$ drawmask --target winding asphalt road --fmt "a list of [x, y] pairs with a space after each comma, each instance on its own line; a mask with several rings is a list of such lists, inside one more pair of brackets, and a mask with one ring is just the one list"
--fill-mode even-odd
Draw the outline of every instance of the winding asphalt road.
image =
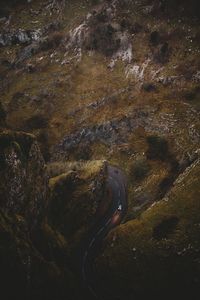
[[111, 193], [112, 200], [110, 206], [105, 215], [89, 232], [87, 237], [82, 246], [81, 253], [81, 261], [80, 265], [81, 269], [81, 279], [84, 285], [85, 289], [89, 290], [94, 297], [98, 299], [97, 293], [95, 290], [93, 263], [94, 259], [97, 254], [103, 240], [109, 232], [113, 228], [120, 224], [127, 211], [127, 193], [126, 180], [125, 176], [121, 170], [115, 167], [108, 165], [107, 168], [108, 175], [107, 180], [107, 188]]

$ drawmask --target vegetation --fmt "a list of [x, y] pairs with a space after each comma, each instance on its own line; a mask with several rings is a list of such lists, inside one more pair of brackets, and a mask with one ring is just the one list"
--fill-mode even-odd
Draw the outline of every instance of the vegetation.
[[6, 115], [6, 113], [3, 107], [1, 101], [0, 103], [0, 126], [1, 126], [5, 125]]
[[147, 142], [149, 147], [147, 151], [147, 157], [150, 159], [155, 159], [166, 160], [168, 155], [168, 145], [167, 141], [163, 138], [158, 136], [148, 136], [147, 138]]
[[131, 173], [130, 175], [133, 176], [133, 180], [140, 181], [144, 179], [146, 177], [150, 170], [150, 166], [149, 165], [146, 161], [142, 160], [138, 160], [140, 161], [136, 161], [132, 168]]
[[[153, 1], [98, 1], [94, 0], [54, 1], [11, 1], [3, 1], [0, 10], [0, 77], [1, 81], [0, 90], [0, 248], [0, 270], [8, 299], [20, 295], [21, 299], [83, 299], [77, 272], [75, 254], [82, 240], [97, 219], [105, 213], [111, 202], [106, 186], [106, 162], [118, 166], [126, 173], [128, 184], [128, 209], [123, 224], [111, 232], [96, 263], [100, 296], [108, 295], [108, 299], [166, 298], [172, 298], [177, 292], [179, 297], [192, 299], [199, 294], [199, 187], [197, 179], [199, 175], [199, 70], [200, 66], [199, 49], [198, 1]], [[19, 37], [34, 35], [34, 40], [21, 43]], [[1, 44], [4, 37], [16, 41], [5, 47]]]
[[[103, 253], [97, 260], [97, 264], [99, 272], [99, 281], [102, 283], [101, 290], [104, 286], [104, 293], [112, 293], [112, 297], [117, 296], [120, 300], [125, 296], [129, 299], [134, 295], [139, 298], [148, 296], [155, 297], [164, 297], [165, 300], [169, 295], [180, 296], [190, 296], [195, 298], [199, 290], [199, 268], [197, 262], [199, 259], [199, 240], [195, 238], [199, 231], [198, 226], [200, 220], [199, 213], [198, 179], [200, 174], [200, 162], [198, 160], [181, 175], [175, 183], [169, 194], [161, 201], [157, 203], [144, 212], [139, 218], [128, 222], [120, 226], [111, 233], [107, 239]], [[162, 294], [165, 289], [165, 295]]]
[[[74, 248], [79, 239], [85, 234], [92, 223], [94, 223], [100, 202], [104, 196], [105, 180], [105, 164], [101, 161], [90, 161], [86, 163], [82, 162], [73, 162], [69, 163], [65, 162], [61, 163], [53, 163], [48, 166], [48, 173], [51, 177], [49, 184], [51, 193], [50, 197], [48, 218], [49, 222], [56, 230], [64, 235], [66, 239], [71, 241], [70, 248]], [[78, 239], [76, 236], [78, 233]]]

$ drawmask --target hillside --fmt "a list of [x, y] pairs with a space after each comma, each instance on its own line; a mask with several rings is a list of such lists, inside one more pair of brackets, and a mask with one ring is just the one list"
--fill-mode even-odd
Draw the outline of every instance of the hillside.
[[[88, 291], [83, 291], [77, 264], [77, 252], [87, 233], [110, 207], [111, 197], [107, 192], [108, 164], [116, 166], [126, 174], [128, 199], [128, 208], [123, 222], [109, 233], [95, 258], [95, 287], [102, 299], [146, 299], [148, 294], [155, 298], [180, 296], [195, 299], [200, 287], [199, 201], [200, 109], [200, 40], [199, 1], [143, 0], [138, 1], [122, 0], [105, 1], [91, 0], [52, 0], [12, 1], [2, 1], [0, 12], [0, 195], [0, 233], [1, 273], [8, 300], [19, 294], [22, 299], [67, 299], [83, 299], [88, 297]], [[15, 288], [7, 293], [10, 284], [9, 275], [15, 268], [11, 281]]]

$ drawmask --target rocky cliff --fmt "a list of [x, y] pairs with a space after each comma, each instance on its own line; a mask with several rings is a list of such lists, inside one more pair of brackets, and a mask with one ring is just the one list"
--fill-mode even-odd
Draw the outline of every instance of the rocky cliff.
[[44, 160], [42, 156], [38, 145], [33, 135], [17, 132], [5, 131], [0, 134], [0, 147], [1, 167], [0, 174], [1, 178], [0, 191], [1, 206], [2, 210], [9, 214], [18, 214], [26, 218], [30, 226], [35, 228], [44, 216], [48, 195], [48, 186], [47, 177], [45, 174], [45, 169]]
[[82, 163], [68, 164], [55, 163], [49, 165], [47, 169], [35, 137], [30, 134], [1, 129], [0, 140], [0, 176], [1, 180], [0, 187], [0, 257], [0, 274], [4, 299], [13, 299], [17, 297], [24, 299], [58, 299], [65, 299], [67, 294], [68, 299], [79, 299], [80, 295], [76, 290], [79, 285], [77, 273], [73, 274], [71, 270], [73, 265], [70, 261], [80, 242], [95, 219], [98, 206], [104, 195], [105, 176], [106, 172], [104, 163], [100, 161], [91, 162], [87, 164]]

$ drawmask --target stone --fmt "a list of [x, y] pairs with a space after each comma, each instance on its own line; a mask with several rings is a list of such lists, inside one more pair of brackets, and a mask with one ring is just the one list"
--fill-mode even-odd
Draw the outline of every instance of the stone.
[[4, 31], [4, 32], [0, 34], [0, 46], [10, 46], [16, 44], [25, 44], [29, 43], [33, 41], [37, 41], [41, 36], [41, 31], [39, 30], [24, 30], [20, 29], [16, 31], [10, 30], [12, 31]]

